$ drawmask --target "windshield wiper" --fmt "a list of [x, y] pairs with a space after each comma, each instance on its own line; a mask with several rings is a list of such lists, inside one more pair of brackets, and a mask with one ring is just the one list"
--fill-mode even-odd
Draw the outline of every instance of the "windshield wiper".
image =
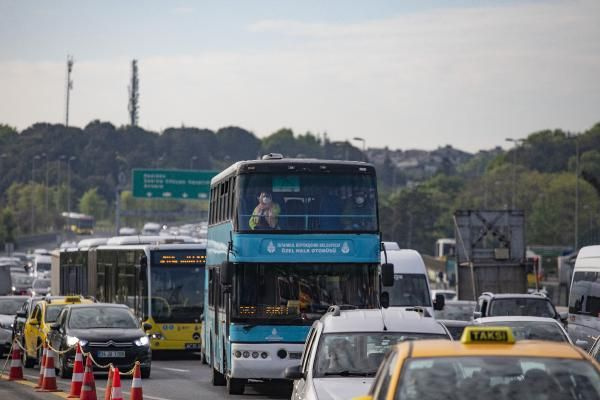
[[350, 376], [360, 376], [364, 377], [373, 376], [376, 374], [372, 372], [367, 372], [353, 371], [343, 370], [345, 371], [331, 372], [326, 372], [325, 371], [324, 376], [341, 376], [345, 377]]

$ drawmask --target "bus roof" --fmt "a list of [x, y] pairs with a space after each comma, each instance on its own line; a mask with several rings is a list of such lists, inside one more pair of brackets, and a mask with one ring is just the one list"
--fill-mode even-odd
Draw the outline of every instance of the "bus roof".
[[252, 172], [291, 172], [290, 167], [301, 167], [303, 171], [309, 171], [314, 168], [315, 171], [322, 172], [326, 171], [333, 172], [349, 172], [356, 171], [356, 168], [366, 168], [365, 172], [375, 173], [375, 169], [372, 164], [360, 161], [327, 160], [296, 158], [283, 158], [281, 159], [255, 160], [239, 161], [233, 164], [211, 179], [211, 185], [219, 181], [225, 177], [235, 173]]
[[83, 248], [96, 247], [105, 244], [108, 240], [108, 238], [87, 238], [89, 239], [84, 239], [78, 242], [77, 244], [77, 248]]
[[109, 244], [100, 246], [95, 249], [99, 250], [120, 250], [135, 249], [148, 251], [163, 250], [206, 250], [206, 242], [201, 242], [199, 243], [185, 243], [153, 244], [140, 244], [118, 245], [113, 245]]
[[139, 244], [137, 245], [146, 244], [157, 244], [180, 243], [201, 243], [205, 241], [202, 239], [194, 238], [190, 236], [173, 236], [161, 235], [157, 236], [155, 235], [151, 236], [139, 235], [128, 235], [126, 236], [115, 236], [107, 240], [106, 245], [130, 245]]

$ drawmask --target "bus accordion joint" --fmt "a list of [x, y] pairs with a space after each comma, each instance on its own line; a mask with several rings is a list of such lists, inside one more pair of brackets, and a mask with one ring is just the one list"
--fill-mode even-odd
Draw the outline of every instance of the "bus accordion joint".
[[461, 343], [466, 344], [488, 344], [492, 343], [511, 344], [515, 344], [515, 338], [512, 329], [509, 327], [483, 327], [467, 326], [463, 332], [461, 339]]

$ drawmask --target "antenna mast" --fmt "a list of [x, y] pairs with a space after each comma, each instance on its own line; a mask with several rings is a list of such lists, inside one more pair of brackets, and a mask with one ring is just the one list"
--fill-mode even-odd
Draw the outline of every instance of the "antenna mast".
[[138, 116], [139, 106], [138, 102], [139, 100], [139, 86], [138, 73], [137, 60], [133, 59], [131, 65], [132, 66], [131, 73], [131, 79], [130, 84], [128, 88], [129, 94], [129, 98], [128, 109], [130, 117], [130, 122], [131, 126], [137, 126], [138, 122], [139, 114]]
[[73, 87], [73, 82], [71, 79], [71, 75], [74, 63], [73, 57], [69, 54], [67, 57], [67, 66], [66, 89], [66, 105], [65, 122], [65, 126], [68, 127], [69, 125], [69, 118], [70, 98], [70, 92]]

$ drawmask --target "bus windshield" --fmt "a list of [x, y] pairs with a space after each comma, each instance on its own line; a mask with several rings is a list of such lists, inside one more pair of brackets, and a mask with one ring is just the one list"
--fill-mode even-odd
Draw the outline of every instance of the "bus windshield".
[[238, 230], [252, 232], [256, 231], [325, 232], [351, 231], [356, 232], [378, 232], [376, 183], [374, 175], [365, 175], [340, 173], [330, 174], [290, 174], [257, 173], [239, 175], [239, 185]]
[[203, 310], [203, 304], [205, 260], [205, 252], [191, 251], [165, 251], [154, 251], [152, 255], [151, 278], [151, 311], [153, 320], [158, 323], [194, 323], [200, 321]]
[[320, 318], [330, 305], [351, 305], [360, 308], [371, 308], [375, 306], [373, 287], [377, 269], [376, 265], [343, 264], [293, 265], [254, 264], [250, 265], [239, 265], [236, 277], [233, 304], [233, 318], [239, 320], [247, 320], [289, 323], [291, 321], [309, 324], [315, 319]]

